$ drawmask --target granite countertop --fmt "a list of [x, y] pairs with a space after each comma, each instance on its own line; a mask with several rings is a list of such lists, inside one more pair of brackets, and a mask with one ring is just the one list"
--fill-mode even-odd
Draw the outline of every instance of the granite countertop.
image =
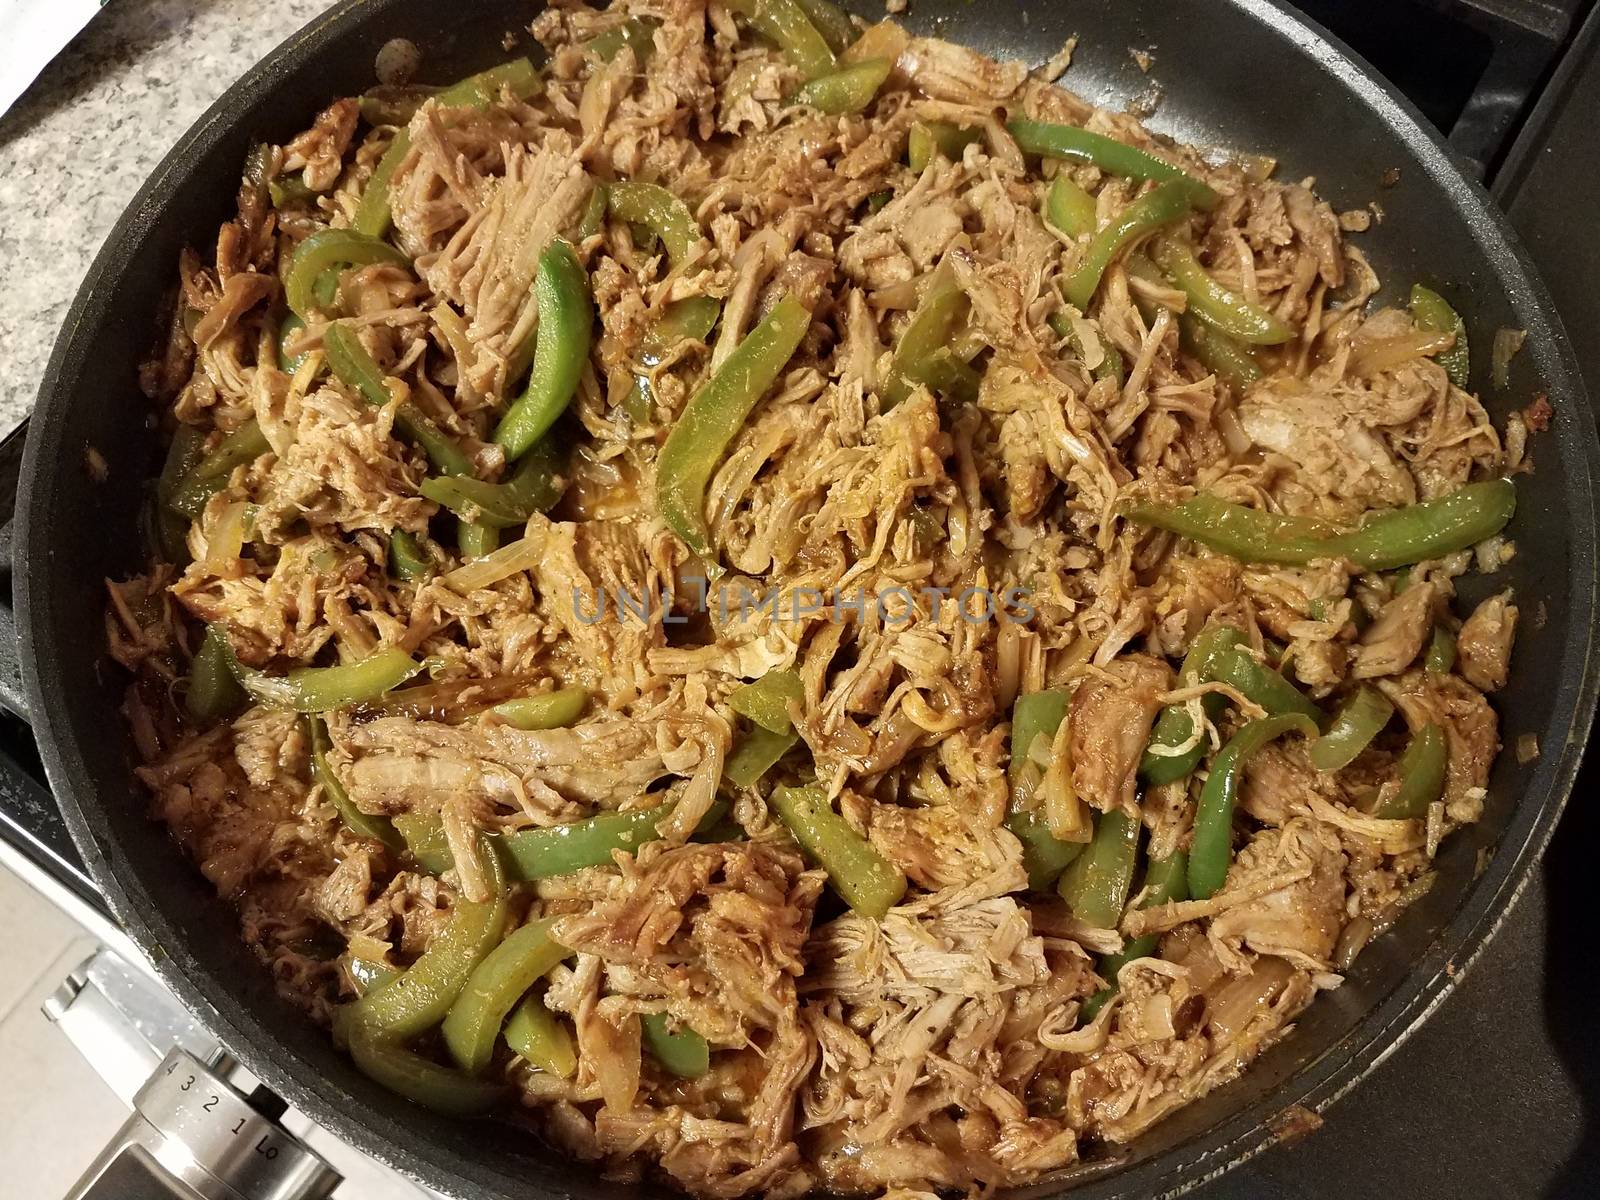
[[10, 432], [32, 408], [59, 326], [87, 268], [109, 230], [137, 189], [181, 135], [230, 84], [295, 30], [332, 5], [333, 0], [281, 0], [259, 5], [217, 0], [115, 0], [79, 34], [0, 121], [0, 436]]

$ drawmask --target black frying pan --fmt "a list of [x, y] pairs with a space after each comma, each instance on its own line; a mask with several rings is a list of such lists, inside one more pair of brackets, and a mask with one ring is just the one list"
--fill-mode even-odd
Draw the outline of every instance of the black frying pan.
[[[1544, 753], [1528, 767], [1503, 754], [1483, 819], [1445, 844], [1434, 889], [1361, 955], [1345, 986], [1319, 999], [1289, 1036], [1236, 1081], [1155, 1128], [1125, 1156], [1082, 1173], [1081, 1197], [1165, 1195], [1190, 1188], [1273, 1143], [1274, 1118], [1296, 1103], [1322, 1110], [1349, 1089], [1440, 1001], [1483, 945], [1528, 877], [1569, 792], [1596, 705], [1595, 434], [1567, 344], [1546, 296], [1505, 223], [1410, 106], [1327, 38], [1268, 0], [1073, 0], [1052, 4], [914, 0], [907, 22], [1001, 57], [1041, 63], [1072, 33], [1085, 35], [1067, 82], [1095, 101], [1119, 106], [1149, 87], [1127, 49], [1153, 47], [1164, 100], [1152, 124], [1189, 141], [1278, 155], [1286, 178], [1312, 175], [1337, 208], [1380, 201], [1385, 219], [1360, 241], [1395, 295], [1416, 279], [1441, 287], [1462, 311], [1475, 338], [1475, 382], [1498, 418], [1543, 390], [1556, 408], [1553, 430], [1535, 441], [1537, 473], [1523, 478], [1513, 534], [1521, 551], [1505, 573], [1526, 613], [1512, 684], [1498, 699], [1507, 746], [1533, 732]], [[32, 718], [50, 780], [82, 854], [112, 908], [176, 993], [269, 1085], [342, 1139], [450, 1194], [475, 1197], [615, 1196], [624, 1191], [514, 1129], [463, 1125], [414, 1108], [361, 1077], [320, 1031], [275, 997], [268, 976], [237, 938], [234, 919], [147, 811], [118, 707], [123, 684], [103, 658], [103, 580], [142, 568], [136, 520], [141, 484], [157, 470], [160, 447], [134, 378], [182, 245], [205, 239], [229, 215], [247, 145], [299, 131], [330, 98], [370, 86], [374, 53], [387, 38], [406, 35], [426, 50], [425, 78], [447, 81], [506, 57], [501, 34], [525, 27], [538, 5], [514, 0], [443, 6], [432, 0], [350, 0], [290, 39], [219, 101], [163, 162], [113, 230], [69, 313], [32, 418], [20, 495], [19, 622]], [[1489, 388], [1486, 351], [1493, 331], [1507, 325], [1531, 334], [1504, 392]], [[110, 477], [93, 483], [83, 464], [89, 446], [105, 455]], [[1028, 1189], [1029, 1197], [1061, 1190], [1056, 1183]], [[1395, 168], [1398, 186], [1379, 184]]]

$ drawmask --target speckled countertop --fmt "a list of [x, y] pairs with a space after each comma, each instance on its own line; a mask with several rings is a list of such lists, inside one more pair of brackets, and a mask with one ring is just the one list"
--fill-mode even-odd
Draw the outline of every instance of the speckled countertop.
[[115, 0], [44, 71], [27, 93], [0, 120], [0, 434], [9, 433], [31, 409], [59, 326], [87, 268], [113, 223], [148, 174], [195, 119], [238, 77], [296, 29], [332, 5], [335, 0], [274, 0], [266, 5], [233, 0]]

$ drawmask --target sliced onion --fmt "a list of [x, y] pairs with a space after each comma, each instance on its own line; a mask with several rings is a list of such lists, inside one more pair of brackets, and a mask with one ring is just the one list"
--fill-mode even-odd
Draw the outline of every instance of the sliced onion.
[[490, 554], [459, 567], [444, 576], [443, 581], [446, 586], [461, 595], [466, 595], [536, 566], [542, 557], [544, 548], [544, 538], [530, 535], [503, 546]]
[[1257, 1015], [1265, 1011], [1282, 992], [1293, 976], [1295, 970], [1285, 959], [1267, 956], [1247, 975], [1233, 978], [1208, 999], [1208, 1021], [1214, 1043], [1220, 1046], [1233, 1041]]
[[1351, 365], [1357, 375], [1370, 377], [1403, 365], [1418, 358], [1433, 355], [1450, 348], [1454, 344], [1455, 336], [1451, 331], [1437, 332], [1420, 331], [1390, 338], [1373, 339], [1360, 345], [1353, 356]]

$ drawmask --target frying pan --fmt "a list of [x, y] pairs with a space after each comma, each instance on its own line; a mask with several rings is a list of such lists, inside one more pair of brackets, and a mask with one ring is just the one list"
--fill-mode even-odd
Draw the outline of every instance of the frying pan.
[[[1498, 420], [1542, 391], [1555, 407], [1552, 430], [1534, 440], [1537, 471], [1520, 479], [1520, 507], [1510, 531], [1521, 551], [1496, 580], [1469, 580], [1462, 604], [1509, 582], [1525, 613], [1511, 684], [1497, 699], [1507, 746], [1532, 733], [1542, 753], [1524, 766], [1508, 751], [1496, 765], [1482, 821], [1450, 838], [1438, 857], [1438, 883], [1361, 956], [1342, 987], [1318, 999], [1292, 1032], [1238, 1079], [1158, 1126], [1128, 1150], [1017, 1195], [1039, 1198], [1075, 1184], [1081, 1197], [1178, 1195], [1271, 1145], [1294, 1105], [1321, 1111], [1351, 1088], [1442, 1000], [1485, 943], [1526, 881], [1570, 790], [1596, 704], [1595, 434], [1567, 342], [1545, 294], [1504, 221], [1415, 111], [1340, 45], [1271, 0], [1067, 0], [1054, 4], [916, 0], [906, 23], [1001, 57], [1041, 63], [1073, 33], [1085, 36], [1066, 82], [1096, 102], [1118, 107], [1160, 85], [1155, 127], [1194, 143], [1278, 155], [1283, 178], [1312, 177], [1338, 210], [1378, 202], [1384, 218], [1359, 240], [1396, 297], [1418, 279], [1444, 290], [1462, 312], [1475, 339], [1475, 383]], [[136, 518], [143, 482], [158, 470], [160, 446], [135, 378], [181, 246], [206, 239], [231, 212], [240, 167], [251, 141], [298, 132], [330, 98], [371, 86], [374, 54], [388, 38], [405, 35], [425, 50], [424, 78], [447, 81], [505, 58], [502, 34], [525, 28], [538, 5], [518, 0], [444, 6], [432, 0], [349, 0], [299, 32], [231, 89], [178, 144], [129, 206], [86, 277], [55, 348], [32, 420], [19, 496], [18, 613], [28, 701], [45, 768], [83, 858], [116, 915], [173, 990], [264, 1082], [340, 1138], [451, 1196], [605, 1198], [665, 1194], [657, 1184], [619, 1187], [512, 1126], [466, 1125], [419, 1110], [366, 1081], [300, 1013], [285, 1004], [237, 936], [234, 918], [147, 810], [118, 708], [123, 683], [102, 652], [103, 581], [142, 569]], [[1490, 388], [1484, 349], [1500, 326], [1530, 332], [1506, 389]], [[103, 455], [110, 472], [97, 482], [84, 466], [90, 447]], [[1129, 47], [1155, 50], [1152, 76], [1132, 64]]]

